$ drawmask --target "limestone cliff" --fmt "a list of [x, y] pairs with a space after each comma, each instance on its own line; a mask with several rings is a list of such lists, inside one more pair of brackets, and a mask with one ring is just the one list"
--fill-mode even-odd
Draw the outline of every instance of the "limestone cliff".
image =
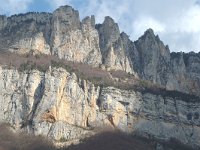
[[60, 58], [64, 58], [68, 60], [74, 61], [83, 62], [96, 66], [98, 66], [101, 62], [101, 56], [99, 46], [98, 47], [99, 39], [98, 34], [94, 27], [95, 22], [94, 17], [86, 17], [81, 24], [79, 17], [79, 13], [69, 6], [64, 6], [59, 8], [53, 13], [52, 22], [51, 44], [52, 48], [52, 55], [56, 55]]
[[148, 90], [124, 90], [111, 87], [101, 87], [93, 85], [91, 82], [78, 78], [74, 73], [70, 73], [61, 68], [51, 68], [45, 73], [37, 70], [33, 70], [22, 72], [12, 69], [5, 69], [0, 66], [0, 121], [7, 122], [11, 124], [16, 130], [24, 130], [30, 133], [47, 136], [57, 141], [75, 141], [95, 133], [93, 129], [100, 127], [108, 126], [119, 129], [126, 132], [134, 132], [142, 136], [150, 138], [155, 138], [165, 140], [172, 138], [176, 138], [186, 144], [196, 147], [200, 146], [199, 139], [200, 132], [199, 123], [199, 106], [200, 98], [183, 94], [164, 91], [159, 92]]
[[[200, 54], [191, 52], [189, 53], [170, 53], [169, 47], [160, 40], [159, 36], [154, 34], [153, 30], [149, 29], [136, 41], [131, 41], [126, 33], [120, 31], [117, 23], [110, 17], [105, 17], [103, 24], [95, 24], [95, 16], [87, 17], [80, 21], [79, 15], [78, 11], [69, 6], [63, 6], [50, 13], [31, 13], [15, 15], [8, 17], [4, 16], [0, 16], [0, 52], [5, 51], [22, 54], [44, 54], [57, 56], [60, 62], [65, 60], [87, 64], [94, 67], [100, 68], [105, 71], [120, 70], [127, 73], [122, 79], [112, 76], [112, 72], [107, 72], [110, 80], [119, 86], [114, 86], [108, 82], [102, 84], [98, 77], [95, 78], [101, 84], [97, 84], [90, 80], [85, 80], [74, 73], [73, 69], [69, 72], [62, 68], [56, 68], [49, 66], [49, 70], [41, 71], [32, 68], [21, 70], [15, 66], [7, 65], [0, 64], [0, 121], [7, 122], [11, 124], [15, 130], [21, 130], [39, 135], [45, 135], [57, 141], [76, 141], [87, 136], [94, 134], [96, 128], [108, 126], [112, 128], [116, 128], [126, 132], [133, 133], [152, 139], [167, 140], [174, 138], [178, 139], [183, 143], [190, 145], [196, 148], [200, 148], [200, 122], [199, 118], [200, 88]], [[140, 88], [127, 88], [119, 87], [123, 83], [132, 83], [131, 79], [124, 77], [129, 76], [134, 77], [141, 82]], [[147, 89], [145, 85], [150, 82], [154, 84]], [[97, 70], [91, 70], [92, 75]], [[13, 62], [18, 63], [14, 59]]]
[[99, 43], [102, 55], [102, 63], [106, 68], [110, 70], [111, 69], [124, 70], [127, 72], [133, 73], [133, 69], [130, 63], [128, 55], [128, 47], [127, 49], [124, 45], [123, 37], [121, 37], [118, 25], [119, 24], [115, 23], [113, 19], [107, 16], [102, 24], [97, 25], [96, 27], [99, 33], [100, 41]]
[[73, 61], [82, 62], [95, 66], [99, 66], [101, 63], [101, 55], [99, 46], [99, 37], [94, 25], [95, 21], [94, 16], [85, 18], [82, 22], [80, 22], [79, 15], [78, 11], [69, 6], [62, 6], [56, 10], [52, 13], [31, 13], [15, 15], [10, 17], [2, 16], [0, 18], [0, 48], [3, 50], [7, 50], [23, 54], [26, 53], [40, 54], [41, 53], [46, 54], [50, 54], [58, 56], [58, 57]]
[[134, 43], [136, 47], [135, 49], [138, 59], [132, 59], [136, 65], [136, 69], [142, 79], [150, 80], [154, 83], [159, 84], [165, 86], [169, 90], [177, 90], [186, 93], [194, 94], [199, 96], [200, 83], [199, 80], [200, 76], [199, 75], [199, 68], [197, 67], [199, 63], [199, 54], [192, 53], [182, 53], [184, 52], [174, 53], [175, 52], [170, 53], [168, 46], [165, 46], [158, 36], [155, 36], [152, 30], [150, 29], [145, 32], [143, 36], [136, 41]]
[[84, 18], [81, 22], [80, 20], [78, 11], [69, 6], [62, 6], [51, 13], [31, 13], [15, 15], [8, 17], [4, 16], [0, 16], [0, 50], [15, 52], [22, 54], [26, 53], [37, 54], [41, 53], [54, 55], [67, 60], [85, 63], [96, 67], [100, 66], [102, 69], [111, 70], [123, 70], [141, 78], [166, 87], [169, 90], [176, 90], [197, 95], [199, 95], [200, 83], [199, 77], [200, 78], [198, 69], [199, 59], [198, 54], [170, 53], [169, 47], [164, 45], [160, 38], [154, 34], [153, 30], [149, 29], [136, 41], [132, 42], [126, 34], [120, 31], [117, 23], [110, 17], [105, 17], [104, 23], [95, 25], [95, 17], [93, 16]]
[[15, 15], [8, 17], [4, 16], [0, 16], [0, 46], [1, 50], [16, 52], [21, 54], [28, 53], [39, 54], [39, 53], [55, 55], [59, 57], [67, 60], [85, 63], [96, 67], [100, 66], [102, 69], [111, 70], [123, 70], [141, 78], [145, 80], [149, 80], [157, 84], [164, 86], [169, 90], [177, 90], [186, 93], [191, 93], [199, 96], [200, 85], [199, 78], [200, 78], [198, 69], [199, 63], [199, 59], [198, 54], [170, 53], [169, 47], [164, 45], [158, 36], [154, 35], [153, 30], [149, 29], [137, 41], [132, 42], [126, 34], [120, 31], [117, 23], [110, 17], [105, 17], [104, 23], [95, 25], [95, 17], [93, 16], [84, 18], [81, 22], [80, 20], [78, 11], [69, 6], [62, 6], [54, 11], [53, 13], [31, 13]]

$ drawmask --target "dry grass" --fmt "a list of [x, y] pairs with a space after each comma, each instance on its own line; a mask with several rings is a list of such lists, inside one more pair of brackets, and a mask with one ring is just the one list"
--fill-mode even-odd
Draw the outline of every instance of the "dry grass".
[[[48, 70], [49, 66], [56, 67], [61, 67], [65, 69], [70, 72], [73, 72], [80, 78], [92, 81], [94, 84], [107, 86], [105, 85], [110, 85], [118, 87], [124, 87], [132, 85], [135, 82], [136, 78], [132, 75], [125, 73], [127, 72], [121, 71], [113, 71], [109, 72], [101, 69], [97, 67], [95, 68], [83, 63], [68, 61], [63, 59], [59, 59], [58, 57], [50, 55], [43, 55], [45, 54], [38, 55], [34, 55], [36, 56], [29, 54], [21, 55], [14, 53], [0, 51], [0, 64], [6, 68], [11, 69], [18, 69], [20, 72], [27, 71], [34, 69], [37, 69], [44, 72]], [[124, 81], [122, 81], [126, 78], [129, 78], [129, 84], [125, 85]], [[111, 78], [119, 78], [120, 80], [116, 82], [116, 81]]]
[[[130, 135], [125, 134], [117, 131], [107, 131], [109, 130], [102, 132], [92, 137], [84, 139], [81, 144], [77, 145], [71, 145], [71, 146], [67, 148], [63, 148], [63, 150], [115, 150], [146, 150], [153, 150], [154, 144], [146, 140], [147, 141], [145, 141], [135, 138]], [[7, 124], [1, 124], [0, 127], [0, 150], [56, 150], [52, 143], [45, 138], [40, 136], [28, 135], [24, 133], [13, 133], [10, 129]]]
[[[172, 139], [168, 141], [161, 141], [153, 139], [147, 139], [120, 132], [115, 130], [102, 130], [102, 131], [95, 135], [91, 137], [89, 137], [81, 141], [81, 143], [77, 145], [72, 145], [66, 148], [60, 148], [63, 150], [154, 150], [157, 142], [162, 143], [165, 148], [165, 149], [176, 150], [195, 150], [184, 144], [175, 139]], [[24, 133], [15, 133], [11, 131], [8, 124], [0, 124], [0, 150], [58, 150], [60, 149], [56, 149], [50, 141], [44, 137], [40, 136], [29, 135]]]
[[0, 127], [0, 150], [53, 150], [55, 149], [53, 145], [50, 141], [43, 137], [39, 136], [30, 135], [23, 133], [13, 133], [10, 129], [7, 124], [1, 124]]
[[108, 132], [103, 132], [96, 135], [92, 137], [85, 139], [82, 143], [78, 145], [74, 145], [69, 147], [68, 150], [154, 150], [155, 144], [154, 142], [151, 142], [147, 140], [137, 138], [127, 134], [115, 131], [106, 131]]
[[43, 55], [45, 54], [35, 55], [35, 56], [30, 54], [20, 55], [18, 54], [1, 51], [0, 52], [0, 64], [5, 67], [8, 68], [13, 68], [17, 69], [21, 72], [28, 71], [33, 69], [37, 69], [44, 72], [48, 70], [49, 66], [56, 67], [61, 67], [65, 69], [69, 72], [74, 72], [79, 78], [91, 81], [94, 85], [103, 86], [105, 87], [110, 86], [118, 88], [124, 90], [133, 90], [143, 92], [148, 92], [156, 95], [160, 95], [164, 97], [170, 97], [183, 100], [183, 101], [198, 102], [200, 101], [200, 98], [197, 96], [176, 91], [168, 91], [163, 87], [159, 85], [153, 84], [149, 81], [142, 80], [134, 77], [134, 76], [123, 71], [109, 71], [103, 70], [99, 68], [95, 68], [83, 63], [75, 62], [68, 61], [63, 59], [59, 59], [58, 57], [50, 55]]

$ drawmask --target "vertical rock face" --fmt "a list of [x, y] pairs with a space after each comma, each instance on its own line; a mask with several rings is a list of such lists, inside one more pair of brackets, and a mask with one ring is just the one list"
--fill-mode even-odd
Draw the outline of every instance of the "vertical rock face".
[[[52, 138], [57, 141], [65, 140], [68, 141], [82, 138], [89, 134], [93, 134], [93, 128], [100, 126], [109, 126], [113, 128], [117, 128], [127, 132], [136, 132], [143, 136], [167, 140], [171, 138], [176, 138], [187, 144], [194, 146], [195, 148], [200, 146], [199, 139], [200, 132], [199, 125], [199, 107], [200, 99], [196, 96], [200, 96], [200, 53], [170, 53], [169, 47], [164, 45], [162, 41], [149, 28], [138, 40], [134, 42], [130, 40], [128, 35], [120, 32], [119, 28], [112, 18], [106, 17], [102, 24], [95, 25], [95, 16], [87, 17], [80, 21], [78, 11], [69, 6], [63, 6], [51, 13], [31, 13], [16, 15], [10, 17], [0, 16], [0, 50], [15, 52], [22, 54], [29, 53], [37, 54], [41, 53], [45, 54], [54, 55], [67, 60], [85, 63], [96, 67], [100, 66], [108, 70], [121, 70], [129, 72], [138, 77], [163, 86], [170, 91], [160, 92], [153, 91], [123, 90], [111, 87], [102, 87], [94, 86], [91, 82], [80, 79], [74, 74], [60, 68], [59, 69], [53, 68], [44, 73], [36, 70], [32, 70], [25, 72], [19, 72], [13, 69], [6, 69], [0, 66], [0, 121], [4, 121], [9, 123], [16, 129], [21, 129], [38, 135], [41, 134]], [[174, 91], [180, 91], [182, 96]], [[195, 96], [188, 95], [183, 93], [194, 94]]]
[[106, 17], [102, 24], [95, 25], [95, 17], [93, 16], [84, 18], [81, 23], [78, 11], [69, 6], [63, 6], [51, 13], [31, 13], [16, 15], [10, 17], [0, 16], [0, 49], [20, 53], [20, 54], [29, 53], [38, 54], [36, 53], [51, 54], [72, 61], [76, 61], [89, 64], [96, 67], [100, 66], [109, 70], [123, 70], [141, 78], [166, 87], [169, 90], [176, 90], [199, 95], [199, 90], [200, 88], [198, 67], [199, 61], [199, 55], [190, 53], [188, 54], [180, 54], [170, 53], [168, 46], [165, 46], [158, 36], [154, 35], [153, 30], [149, 29], [136, 41], [133, 43], [125, 33], [120, 33], [118, 25], [112, 18]]
[[41, 100], [37, 106], [33, 120], [33, 130], [35, 134], [44, 134], [47, 136], [49, 136], [58, 141], [63, 138], [70, 140], [79, 138], [87, 132], [87, 128], [95, 121], [96, 117], [96, 100], [98, 97], [99, 89], [94, 87], [93, 85], [83, 80], [79, 82], [75, 74], [71, 74], [62, 69], [58, 70], [53, 70], [50, 74], [50, 72], [45, 75], [44, 94]]
[[57, 55], [60, 58], [64, 58], [71, 61], [76, 61], [80, 62], [87, 63], [94, 66], [99, 66], [101, 63], [101, 54], [99, 46], [99, 38], [98, 33], [95, 28], [95, 20], [94, 16], [84, 19], [82, 24], [80, 21], [78, 11], [69, 6], [62, 6], [53, 12], [53, 14], [45, 13], [31, 13], [16, 15], [10, 17], [0, 16], [0, 46], [1, 50], [7, 50], [18, 53], [22, 54], [27, 53], [31, 53], [35, 54], [40, 53]]
[[60, 58], [64, 58], [68, 60], [82, 62], [87, 63], [91, 65], [98, 66], [101, 62], [101, 56], [99, 46], [98, 47], [99, 40], [97, 32], [94, 27], [95, 21], [94, 16], [91, 18], [88, 17], [84, 19], [82, 23], [80, 22], [79, 15], [78, 11], [74, 10], [72, 7], [68, 6], [63, 6], [59, 8], [53, 13], [52, 26], [51, 42], [52, 46], [52, 55], [56, 55]]
[[99, 32], [100, 38], [100, 44], [101, 50], [102, 52], [106, 52], [108, 48], [112, 46], [119, 38], [120, 37], [120, 33], [119, 28], [117, 23], [115, 23], [113, 19], [107, 16], [104, 21], [103, 24], [97, 25], [97, 28]]
[[53, 13], [53, 17], [52, 19], [53, 25], [52, 29], [55, 31], [58, 31], [58, 33], [63, 34], [65, 34], [73, 30], [81, 29], [80, 28], [80, 23], [79, 14], [77, 10], [75, 10], [70, 6], [61, 6], [60, 8], [56, 9]]
[[0, 15], [0, 30], [1, 30], [6, 26], [7, 22], [7, 17], [2, 15]]
[[144, 35], [134, 42], [133, 46], [129, 49], [134, 70], [137, 72], [140, 78], [151, 81], [154, 83], [161, 85], [165, 87], [169, 90], [177, 90], [186, 93], [190, 93], [195, 95], [199, 95], [200, 84], [199, 81], [199, 54], [191, 53], [186, 54], [184, 53], [170, 53], [168, 46], [165, 46], [158, 36], [154, 36], [153, 30], [149, 29], [144, 34]]
[[199, 75], [200, 71], [199, 66], [199, 59], [200, 61], [199, 53], [195, 53], [191, 52], [192, 53], [172, 53], [171, 56], [172, 72], [173, 78], [177, 81], [169, 80], [168, 82], [173, 88], [173, 89], [186, 92], [186, 93], [190, 93], [195, 95], [199, 95], [200, 82], [199, 81], [200, 77]]
[[50, 41], [48, 41], [50, 34], [50, 26], [51, 14], [45, 13], [29, 13], [25, 14], [15, 15], [7, 18], [4, 16], [1, 17], [0, 22], [0, 48], [4, 50], [8, 50], [20, 53], [34, 52], [38, 53], [39, 52], [47, 54], [50, 54], [50, 48], [48, 42]]
[[172, 92], [166, 94], [147, 91], [123, 90], [111, 87], [95, 87], [91, 82], [77, 78], [75, 74], [66, 72], [66, 70], [59, 68], [53, 68], [45, 73], [34, 70], [27, 72], [19, 72], [16, 70], [0, 68], [0, 121], [7, 122], [11, 124], [16, 130], [24, 130], [30, 133], [47, 136], [58, 142], [61, 141], [75, 141], [95, 133], [92, 129], [100, 126], [103, 127], [108, 126], [122, 130], [126, 132], [134, 132], [142, 136], [149, 137], [153, 137], [159, 139], [168, 140], [171, 138], [177, 138], [182, 142], [190, 145], [196, 148], [200, 147], [199, 138], [200, 140], [199, 116], [200, 110], [199, 106], [200, 100], [198, 97], [190, 97], [186, 94], [182, 96]]
[[40, 99], [42, 95], [44, 87], [41, 85], [45, 84], [43, 82], [44, 75], [38, 71], [33, 71], [28, 74], [21, 74], [16, 70], [9, 70], [0, 68], [0, 72], [1, 76], [0, 79], [1, 99], [1, 120], [8, 122], [13, 125], [17, 128], [19, 129], [22, 125], [23, 124], [23, 120], [25, 120], [32, 117], [31, 115], [34, 111], [36, 103], [41, 100]]
[[128, 131], [133, 131], [143, 136], [156, 138], [166, 140], [172, 138], [180, 139], [179, 140], [184, 143], [193, 143], [197, 148], [200, 143], [197, 139], [200, 139], [199, 132], [199, 98], [195, 100], [191, 97], [189, 101], [183, 97], [173, 97], [170, 93], [164, 96], [163, 94], [159, 93], [144, 92], [132, 91], [121, 90], [109, 87], [102, 90], [101, 98], [101, 103], [100, 108], [105, 110], [104, 112], [109, 116], [111, 121], [114, 125], [123, 130]]
[[52, 22], [52, 26], [51, 43], [53, 48], [52, 52], [54, 53], [55, 50], [54, 49], [58, 47], [62, 44], [63, 39], [68, 35], [66, 34], [71, 32], [70, 31], [76, 30], [80, 29], [80, 24], [79, 13], [72, 8], [73, 7], [67, 6], [62, 6], [53, 12]]
[[16, 129], [27, 129], [28, 132], [32, 132], [37, 135], [41, 134], [52, 138], [58, 141], [63, 138], [67, 140], [71, 140], [80, 138], [85, 135], [90, 130], [86, 130], [95, 123], [97, 112], [97, 107], [96, 102], [99, 96], [99, 88], [84, 80], [78, 80], [75, 74], [70, 74], [63, 69], [54, 69], [50, 72], [44, 73], [34, 70], [28, 72], [20, 73], [16, 70], [9, 70], [0, 68], [0, 87], [1, 91], [0, 96], [1, 109], [0, 114], [1, 114], [0, 121], [8, 122]]
[[142, 37], [141, 37], [135, 42], [136, 48], [139, 54], [139, 58], [140, 68], [137, 68], [140, 70], [138, 70], [140, 74], [144, 79], [152, 81], [153, 83], [166, 84], [168, 76], [168, 73], [170, 69], [169, 67], [170, 63], [170, 52], [168, 48], [160, 41], [159, 37], [154, 35], [153, 30], [150, 29], [146, 31]]
[[117, 23], [115, 23], [113, 19], [109, 17], [105, 17], [103, 24], [100, 24], [96, 26], [97, 29], [99, 33], [100, 41], [99, 43], [100, 45], [102, 56], [102, 63], [107, 69], [122, 70], [133, 73], [133, 70], [130, 64], [130, 62], [127, 55], [127, 49], [124, 48], [124, 42], [120, 35], [120, 33], [119, 28]]

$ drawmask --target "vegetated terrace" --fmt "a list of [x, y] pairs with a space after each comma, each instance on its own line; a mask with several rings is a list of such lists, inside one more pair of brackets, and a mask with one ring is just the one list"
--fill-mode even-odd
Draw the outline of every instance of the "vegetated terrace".
[[74, 72], [79, 78], [91, 81], [94, 84], [100, 86], [105, 86], [103, 87], [111, 86], [124, 90], [133, 90], [143, 92], [148, 92], [157, 95], [161, 95], [164, 97], [171, 97], [185, 101], [196, 102], [200, 102], [200, 98], [197, 96], [184, 93], [176, 91], [168, 91], [162, 86], [155, 84], [154, 84], [149, 81], [143, 80], [138, 78], [131, 74], [127, 73], [124, 71], [117, 70], [113, 70], [109, 71], [103, 70], [97, 67], [95, 68], [87, 64], [81, 63], [80, 62], [68, 61], [64, 59], [59, 59], [57, 56], [40, 54], [39, 55], [25, 54], [21, 55], [14, 53], [4, 51], [0, 51], [0, 63], [4, 68], [11, 69], [15, 69], [19, 70], [19, 72], [29, 71], [33, 69], [36, 69], [40, 71], [45, 72], [49, 69], [49, 66], [59, 68], [57, 67], [61, 67], [65, 69], [70, 73]]

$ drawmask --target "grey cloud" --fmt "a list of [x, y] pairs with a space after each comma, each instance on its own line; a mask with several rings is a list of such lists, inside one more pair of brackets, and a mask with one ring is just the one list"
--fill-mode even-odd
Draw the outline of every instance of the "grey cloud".
[[[163, 1], [159, 0], [153, 0], [149, 1], [143, 0], [123, 0], [123, 2], [120, 0], [106, 1], [108, 0], [97, 0], [89, 1], [91, 0], [86, 0], [84, 7], [79, 6], [80, 13], [82, 17], [89, 15], [94, 14], [98, 23], [102, 22], [104, 17], [108, 15], [115, 19], [116, 22], [118, 22], [121, 30], [126, 32], [130, 36], [132, 40], [136, 40], [140, 36], [143, 34], [146, 29], [151, 28], [160, 36], [164, 43], [169, 45], [172, 51], [199, 51], [200, 43], [199, 39], [200, 31], [200, 10], [197, 5], [200, 0], [196, 1], [197, 0], [167, 0]], [[71, 1], [72, 6], [74, 1]], [[76, 7], [76, 5], [73, 6]]]

